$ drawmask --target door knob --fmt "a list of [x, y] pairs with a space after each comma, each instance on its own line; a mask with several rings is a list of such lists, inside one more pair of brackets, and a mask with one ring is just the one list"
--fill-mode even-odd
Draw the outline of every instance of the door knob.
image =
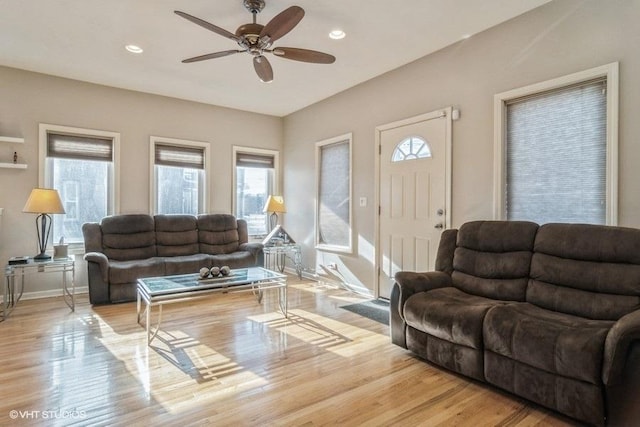
[[439, 216], [443, 216], [444, 214], [444, 210], [442, 209], [438, 209], [436, 212], [437, 215]]
[[434, 228], [439, 229], [440, 229], [440, 230], [444, 228], [444, 227], [443, 223], [439, 223], [435, 225]]

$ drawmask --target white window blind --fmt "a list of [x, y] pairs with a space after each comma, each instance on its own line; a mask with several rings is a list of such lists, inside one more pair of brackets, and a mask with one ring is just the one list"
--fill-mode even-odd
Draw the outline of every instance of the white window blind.
[[576, 222], [602, 224], [606, 223], [607, 108], [606, 103], [606, 79], [599, 79], [527, 97], [508, 101], [506, 107], [507, 178], [506, 193], [506, 212], [508, 220], [530, 220], [540, 224], [552, 222]]
[[204, 148], [172, 145], [168, 145], [157, 143], [155, 145], [155, 163], [156, 165], [177, 167], [195, 169], [204, 169], [205, 165], [205, 152]]
[[317, 244], [321, 247], [326, 247], [336, 249], [351, 250], [351, 196], [350, 143], [349, 139], [320, 146], [318, 153], [318, 190], [317, 235]]
[[83, 136], [69, 135], [47, 132], [47, 157], [86, 160], [113, 161], [113, 139], [101, 138], [90, 136]]
[[239, 167], [264, 168], [274, 168], [274, 157], [273, 155], [236, 152], [236, 166]]

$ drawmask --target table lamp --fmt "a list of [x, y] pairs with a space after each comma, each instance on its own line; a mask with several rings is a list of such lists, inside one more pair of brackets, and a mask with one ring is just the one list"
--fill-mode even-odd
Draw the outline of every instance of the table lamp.
[[29, 197], [23, 209], [24, 213], [35, 213], [39, 214], [36, 218], [36, 224], [39, 249], [40, 253], [34, 257], [34, 260], [47, 260], [52, 257], [45, 253], [51, 229], [52, 221], [50, 214], [65, 214], [64, 208], [57, 190], [53, 189], [38, 188], [34, 188], [31, 192]]
[[278, 221], [278, 217], [277, 213], [286, 213], [286, 209], [284, 203], [283, 197], [279, 196], [269, 195], [264, 207], [263, 212], [268, 213], [266, 212], [271, 212], [270, 219], [270, 230], [273, 230], [276, 225]]

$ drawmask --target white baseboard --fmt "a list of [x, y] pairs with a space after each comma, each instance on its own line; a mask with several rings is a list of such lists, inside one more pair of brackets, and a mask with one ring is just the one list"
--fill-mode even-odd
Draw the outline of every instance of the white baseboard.
[[[21, 299], [24, 300], [38, 299], [45, 298], [58, 297], [62, 296], [62, 289], [54, 289], [50, 290], [31, 292], [24, 292], [24, 293]], [[76, 295], [80, 294], [84, 294], [88, 293], [88, 289], [87, 285], [82, 287], [76, 287], [75, 290]]]

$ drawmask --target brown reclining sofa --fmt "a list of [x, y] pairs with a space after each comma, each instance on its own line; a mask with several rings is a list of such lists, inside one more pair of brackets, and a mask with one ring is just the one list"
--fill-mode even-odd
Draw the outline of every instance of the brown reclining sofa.
[[100, 223], [85, 223], [82, 227], [85, 245], [85, 258], [87, 262], [90, 303], [97, 304], [131, 301], [136, 299], [136, 282], [138, 278], [193, 273], [197, 273], [201, 267], [226, 266], [237, 268], [263, 265], [262, 243], [248, 243], [247, 222], [227, 214], [175, 215], [160, 215], [128, 214], [105, 217]]
[[459, 230], [447, 230], [442, 235], [434, 272], [397, 272], [391, 296], [391, 334], [392, 342], [435, 364], [479, 381], [485, 382], [591, 425], [640, 425], [640, 229], [578, 224], [547, 224], [540, 226], [532, 222], [477, 221], [463, 224]]

